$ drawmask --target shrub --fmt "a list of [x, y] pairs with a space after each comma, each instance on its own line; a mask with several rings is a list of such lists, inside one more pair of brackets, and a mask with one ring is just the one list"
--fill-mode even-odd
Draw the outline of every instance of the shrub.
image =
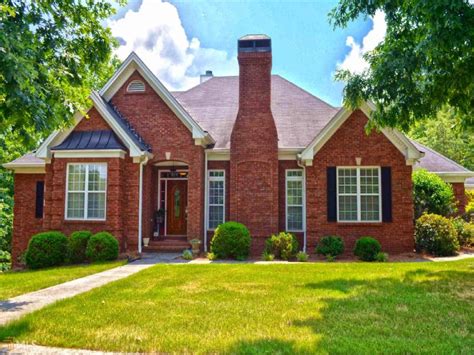
[[185, 249], [182, 254], [182, 258], [186, 260], [191, 260], [193, 259], [193, 255], [191, 251], [187, 249]]
[[265, 250], [262, 255], [262, 260], [265, 261], [273, 261], [275, 257], [274, 254], [272, 254]]
[[100, 232], [90, 237], [89, 241], [87, 245], [86, 254], [87, 258], [92, 261], [109, 261], [114, 260], [118, 258], [119, 250], [119, 244], [116, 238], [111, 234], [107, 232]]
[[309, 255], [306, 253], [302, 251], [301, 251], [297, 253], [296, 257], [298, 262], [307, 262], [309, 258]]
[[8, 251], [4, 251], [0, 250], [0, 272], [3, 272], [9, 270], [11, 266], [11, 255]]
[[357, 240], [355, 245], [354, 254], [359, 257], [360, 260], [367, 261], [375, 261], [378, 253], [381, 251], [381, 246], [379, 242], [375, 239], [371, 237], [362, 237]]
[[444, 182], [438, 175], [429, 172], [423, 169], [418, 169], [413, 174], [413, 193], [415, 212], [415, 219], [419, 218], [424, 213], [432, 213], [447, 216], [455, 212], [456, 210], [455, 198], [452, 186], [448, 183]]
[[207, 258], [210, 260], [216, 260], [217, 258], [215, 254], [211, 252], [207, 253]]
[[214, 235], [211, 241], [211, 252], [214, 253], [217, 258], [225, 258], [246, 259], [248, 256], [250, 251], [251, 239], [249, 231], [243, 224], [236, 222], [225, 222], [217, 227], [214, 233]]
[[335, 260], [335, 256], [333, 256], [329, 254], [325, 256], [327, 257], [326, 258], [327, 262], [334, 262]]
[[77, 231], [73, 232], [69, 238], [68, 247], [69, 263], [81, 263], [85, 262], [87, 258], [86, 255], [86, 251], [88, 242], [92, 234], [90, 231]]
[[436, 256], [445, 256], [454, 255], [459, 248], [456, 230], [452, 222], [448, 219], [442, 216], [434, 214], [424, 214], [416, 221], [415, 230], [415, 244], [417, 252], [424, 251]]
[[288, 260], [295, 257], [298, 251], [298, 242], [296, 238], [293, 234], [285, 232], [281, 232], [277, 235], [273, 235], [265, 241], [265, 246], [266, 244], [265, 250], [269, 253], [274, 254], [276, 258], [286, 260]]
[[376, 256], [375, 260], [378, 262], [387, 262], [388, 260], [388, 254], [383, 252], [380, 252], [376, 254]]
[[457, 234], [457, 236], [460, 246], [469, 246], [474, 245], [474, 223], [470, 223], [465, 221], [461, 218], [458, 217], [453, 219], [452, 220], [453, 225], [456, 230]]
[[330, 255], [334, 257], [343, 253], [344, 251], [344, 243], [342, 239], [338, 236], [326, 236], [321, 239], [317, 245], [316, 249], [316, 253], [326, 256]]
[[29, 268], [34, 269], [42, 268], [60, 265], [64, 263], [67, 257], [67, 253], [68, 239], [62, 232], [50, 231], [49, 232], [45, 232], [34, 235], [29, 242], [25, 257], [26, 264]]

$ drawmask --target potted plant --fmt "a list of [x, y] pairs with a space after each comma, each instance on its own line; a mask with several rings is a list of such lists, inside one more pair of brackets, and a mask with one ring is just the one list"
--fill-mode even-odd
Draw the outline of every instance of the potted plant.
[[194, 256], [196, 256], [198, 255], [200, 251], [200, 247], [201, 241], [199, 239], [195, 238], [195, 239], [190, 240], [190, 243], [192, 247], [192, 252]]

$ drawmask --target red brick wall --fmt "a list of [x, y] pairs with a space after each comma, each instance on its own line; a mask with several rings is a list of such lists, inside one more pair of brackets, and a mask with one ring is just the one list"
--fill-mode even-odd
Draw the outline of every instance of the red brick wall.
[[[383, 250], [392, 253], [412, 251], [414, 246], [413, 237], [414, 228], [413, 223], [412, 181], [411, 179], [412, 167], [406, 165], [404, 157], [382, 133], [372, 132], [368, 137], [363, 129], [368, 119], [361, 111], [356, 110], [314, 157], [313, 166], [307, 168], [307, 230], [309, 249], [312, 253], [317, 240], [326, 235], [338, 235], [344, 238], [346, 246], [346, 252], [351, 254], [356, 239], [362, 236], [373, 236], [381, 242]], [[327, 188], [326, 168], [330, 166], [356, 166], [355, 157], [362, 157], [361, 165], [390, 166], [392, 173], [392, 211], [393, 223], [339, 223], [327, 221]]]
[[[151, 230], [150, 221], [155, 208], [151, 196], [154, 191], [157, 181], [153, 180], [152, 167], [157, 162], [165, 161], [165, 152], [171, 152], [171, 160], [185, 162], [189, 167], [188, 185], [188, 209], [187, 232], [190, 239], [197, 237], [202, 239], [203, 231], [203, 226], [204, 170], [204, 152], [202, 147], [195, 145], [191, 132], [170, 109], [141, 76], [135, 71], [113, 97], [112, 102], [127, 119], [148, 144], [152, 145], [153, 161], [148, 162], [144, 175], [144, 213], [143, 218], [144, 232], [149, 234]], [[131, 80], [142, 80], [145, 84], [145, 93], [127, 93], [126, 88]]]
[[457, 201], [458, 213], [460, 215], [464, 214], [467, 203], [467, 196], [466, 196], [464, 183], [453, 183], [450, 185], [452, 185], [455, 197]]
[[26, 249], [31, 236], [42, 231], [43, 218], [35, 218], [36, 196], [36, 185], [37, 181], [45, 181], [45, 174], [14, 174], [14, 197], [15, 201], [14, 208], [13, 233], [12, 238], [12, 259], [15, 264], [17, 263], [17, 259]]
[[231, 189], [230, 204], [230, 219], [243, 223], [249, 228], [255, 245], [262, 244], [255, 239], [264, 238], [278, 231], [278, 139], [276, 127], [270, 108], [271, 64], [271, 53], [239, 53], [239, 110], [231, 136], [230, 185]]

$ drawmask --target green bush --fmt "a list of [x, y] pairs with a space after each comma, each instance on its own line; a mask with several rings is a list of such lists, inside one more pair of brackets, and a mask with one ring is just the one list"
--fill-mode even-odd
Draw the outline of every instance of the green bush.
[[191, 251], [189, 249], [185, 249], [182, 254], [182, 258], [185, 260], [191, 260], [193, 259], [193, 255]]
[[444, 216], [450, 215], [456, 211], [456, 206], [454, 193], [451, 184], [445, 182], [437, 175], [420, 168], [413, 173], [413, 193], [415, 212], [415, 219], [419, 218], [424, 213], [432, 213]]
[[262, 255], [262, 260], [265, 261], [273, 261], [275, 257], [274, 254], [272, 254], [265, 250]]
[[48, 231], [50, 232], [45, 232], [34, 235], [29, 242], [25, 257], [25, 261], [27, 266], [32, 269], [36, 269], [60, 265], [66, 261], [68, 247], [68, 239], [63, 233], [55, 231]]
[[234, 258], [240, 260], [246, 259], [249, 255], [250, 251], [251, 241], [250, 233], [246, 227], [242, 224], [237, 222], [225, 222], [216, 228], [212, 239], [210, 248], [212, 253], [215, 254], [215, 258]]
[[87, 243], [86, 255], [88, 259], [94, 262], [99, 261], [109, 261], [114, 260], [118, 258], [119, 250], [119, 244], [116, 238], [111, 234], [107, 232], [100, 232], [90, 237], [88, 244]]
[[3, 272], [9, 270], [11, 266], [11, 255], [8, 251], [4, 251], [0, 250], [0, 272]]
[[339, 255], [344, 252], [344, 243], [341, 237], [337, 236], [323, 236], [317, 245], [316, 249], [316, 253], [326, 256], [330, 255], [334, 257]]
[[457, 233], [455, 228], [450, 220], [442, 216], [435, 214], [424, 214], [416, 221], [415, 228], [415, 241], [416, 251], [420, 252], [424, 251], [436, 256], [444, 256], [455, 255], [457, 250], [459, 249], [459, 243], [457, 237]]
[[76, 231], [71, 234], [69, 238], [68, 247], [69, 263], [81, 263], [85, 262], [87, 258], [86, 255], [86, 251], [88, 242], [92, 234], [90, 231]]
[[388, 254], [383, 252], [378, 252], [376, 256], [375, 261], [380, 262], [387, 262], [388, 260]]
[[301, 251], [297, 253], [296, 258], [298, 262], [307, 262], [309, 258], [309, 255], [306, 253], [302, 251]]
[[457, 236], [460, 246], [464, 246], [468, 247], [474, 245], [474, 223], [465, 222], [462, 218], [458, 217], [453, 219], [452, 220], [453, 225], [456, 230], [457, 234]]
[[207, 253], [207, 256], [208, 260], [216, 260], [217, 258], [215, 254], [211, 252]]
[[298, 242], [296, 238], [293, 234], [285, 232], [281, 232], [277, 235], [273, 235], [265, 241], [265, 250], [269, 253], [273, 254], [276, 258], [284, 260], [288, 260], [294, 258], [298, 251]]
[[375, 239], [371, 237], [362, 237], [357, 240], [355, 245], [354, 254], [359, 257], [360, 260], [367, 261], [375, 261], [378, 253], [381, 252], [381, 246], [379, 242]]

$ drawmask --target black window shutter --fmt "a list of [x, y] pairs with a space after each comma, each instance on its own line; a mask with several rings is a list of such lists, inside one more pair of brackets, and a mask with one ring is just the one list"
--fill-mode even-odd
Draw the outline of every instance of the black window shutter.
[[336, 186], [337, 182], [336, 171], [336, 167], [327, 167], [327, 220], [330, 222], [337, 222], [337, 188]]
[[391, 171], [391, 167], [381, 167], [382, 199], [382, 222], [392, 222], [392, 192]]
[[43, 211], [44, 191], [44, 181], [37, 181], [36, 184], [36, 198], [35, 217], [38, 218], [43, 218]]

